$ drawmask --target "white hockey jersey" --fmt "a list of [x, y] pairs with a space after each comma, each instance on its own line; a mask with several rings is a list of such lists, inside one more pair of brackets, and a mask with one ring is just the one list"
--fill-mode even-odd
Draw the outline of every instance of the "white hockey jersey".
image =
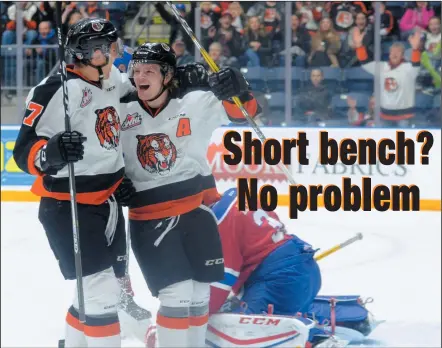
[[[133, 93], [121, 100], [122, 112], [122, 140], [126, 170], [126, 175], [132, 180], [137, 192], [131, 203], [129, 214], [130, 219], [139, 220], [156, 219], [183, 214], [197, 208], [201, 203], [210, 204], [219, 198], [215, 183], [207, 162], [207, 151], [213, 130], [238, 118], [244, 121], [239, 109], [233, 103], [219, 101], [211, 91], [193, 91], [184, 95], [181, 99], [172, 98], [161, 108], [154, 112]], [[255, 98], [251, 98], [244, 105], [252, 117], [258, 113], [258, 105]]]
[[[124, 164], [120, 139], [120, 98], [134, 89], [126, 74], [122, 74], [113, 65], [109, 79], [104, 81], [102, 89], [97, 83], [87, 80], [71, 67], [67, 67], [67, 86], [69, 101], [69, 112], [72, 131], [78, 131], [88, 138], [84, 145], [84, 159], [74, 164], [78, 202], [86, 204], [101, 204], [115, 191], [124, 174]], [[38, 176], [31, 190], [34, 194], [44, 197], [50, 197], [62, 200], [69, 200], [69, 183], [67, 166], [54, 175], [43, 175], [39, 168], [39, 152], [51, 137], [65, 129], [65, 117], [63, 103], [63, 92], [60, 74], [55, 74], [45, 79], [30, 91], [26, 101], [26, 110], [14, 151], [14, 158], [21, 169], [26, 172]]]
[[[382, 84], [380, 105], [381, 109], [381, 118], [388, 120], [399, 120], [414, 117], [415, 107], [416, 79], [419, 73], [420, 67], [420, 51], [413, 51], [411, 59], [411, 62], [402, 62], [399, 66], [392, 68], [389, 62], [380, 62], [380, 77]], [[362, 68], [368, 72], [374, 75], [376, 67], [374, 62], [362, 64]], [[356, 50], [358, 58], [363, 62], [367, 59], [367, 55], [365, 47], [361, 47]]]

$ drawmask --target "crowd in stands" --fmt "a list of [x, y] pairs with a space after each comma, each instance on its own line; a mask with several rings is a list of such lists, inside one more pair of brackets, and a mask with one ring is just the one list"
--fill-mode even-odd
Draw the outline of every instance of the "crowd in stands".
[[[291, 55], [293, 107], [291, 124], [343, 124], [343, 120], [352, 126], [373, 126], [376, 101], [374, 97], [374, 75], [366, 67], [375, 57], [375, 3], [356, 1], [293, 1], [290, 21], [292, 33], [291, 47], [285, 47], [285, 2], [268, 1], [254, 2], [221, 1], [217, 2], [177, 2], [177, 9], [194, 30], [196, 6], [201, 8], [200, 26], [202, 43], [214, 61], [221, 67], [229, 66], [241, 68], [267, 110], [260, 119], [262, 123], [277, 125], [284, 121], [284, 68], [287, 49]], [[399, 121], [403, 116], [412, 119], [407, 125], [440, 125], [441, 41], [441, 1], [427, 2], [387, 2], [380, 3], [381, 60], [391, 68], [406, 74], [415, 94], [415, 101], [411, 107], [398, 111]], [[22, 8], [24, 30], [24, 45], [38, 45], [38, 47], [24, 49], [25, 63], [34, 69], [33, 81], [27, 81], [30, 86], [39, 82], [56, 62], [56, 49], [44, 49], [45, 45], [56, 45], [54, 2], [1, 2], [2, 30], [2, 56], [16, 55], [16, 51], [3, 48], [16, 43], [16, 4]], [[133, 18], [140, 8], [140, 2], [88, 2], [63, 2], [63, 31], [82, 18], [95, 16], [110, 19], [124, 35], [124, 23]], [[171, 14], [164, 2], [155, 2], [154, 6], [157, 13], [170, 27], [169, 42], [177, 54], [179, 65], [194, 62], [194, 45], [177, 20]], [[402, 89], [401, 79], [390, 76], [381, 82], [381, 96]], [[14, 80], [15, 66], [2, 64], [2, 86]], [[379, 102], [383, 113], [387, 107], [386, 97]], [[411, 68], [399, 70], [400, 64], [408, 64]], [[122, 71], [126, 64], [118, 64]], [[392, 63], [396, 57], [398, 64]]]

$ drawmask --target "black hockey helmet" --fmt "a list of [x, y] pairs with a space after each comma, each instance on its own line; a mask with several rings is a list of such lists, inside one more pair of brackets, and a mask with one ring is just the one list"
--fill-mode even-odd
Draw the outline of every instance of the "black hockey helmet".
[[[99, 70], [100, 80], [102, 77], [102, 67], [108, 64], [111, 47], [112, 43], [119, 42], [116, 28], [110, 21], [98, 18], [87, 18], [81, 20], [70, 27], [67, 34], [66, 41], [66, 51], [78, 61], [86, 65], [93, 66]], [[106, 63], [101, 66], [96, 66], [91, 64], [91, 60], [96, 50], [100, 50], [106, 57]], [[116, 47], [120, 55], [122, 51], [122, 47]]]
[[[173, 49], [168, 44], [162, 43], [145, 43], [134, 50], [128, 70], [128, 74], [129, 78], [133, 79], [133, 68], [138, 64], [156, 64], [160, 65], [161, 70], [163, 77], [163, 84], [167, 74], [170, 73], [174, 76], [177, 64], [176, 55]], [[148, 101], [156, 100], [172, 83], [173, 78], [169, 83], [161, 89], [157, 96]]]

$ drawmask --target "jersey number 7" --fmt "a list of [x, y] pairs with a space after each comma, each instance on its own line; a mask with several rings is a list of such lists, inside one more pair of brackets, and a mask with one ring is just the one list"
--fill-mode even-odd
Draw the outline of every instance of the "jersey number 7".
[[39, 104], [34, 102], [30, 102], [27, 106], [27, 110], [30, 110], [31, 112], [30, 114], [23, 119], [23, 124], [28, 125], [26, 126], [32, 127], [36, 119], [42, 112], [44, 108], [43, 106]]

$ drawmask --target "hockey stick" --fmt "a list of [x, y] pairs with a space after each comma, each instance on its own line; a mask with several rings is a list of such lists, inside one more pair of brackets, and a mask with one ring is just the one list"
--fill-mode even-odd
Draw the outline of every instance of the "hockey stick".
[[[209, 66], [213, 72], [217, 72], [220, 70], [214, 61], [209, 55], [208, 53], [200, 43], [187, 23], [184, 18], [182, 18], [175, 6], [170, 1], [166, 1], [167, 5], [169, 6], [178, 22], [180, 23], [183, 28], [190, 37], [193, 42], [199, 50], [202, 56]], [[260, 129], [256, 122], [254, 120], [248, 113], [241, 102], [238, 97], [231, 98], [241, 111], [245, 118], [254, 130], [258, 136], [263, 144], [267, 139]], [[291, 174], [287, 168], [284, 164], [280, 162], [278, 166], [285, 175], [291, 184], [295, 185], [296, 183]]]
[[[70, 196], [73, 233], [74, 254], [75, 260], [76, 281], [79, 306], [79, 321], [84, 324], [85, 321], [85, 309], [83, 287], [83, 281], [81, 255], [79, 230], [75, 180], [74, 165], [71, 161], [68, 165]], [[59, 56], [61, 71], [61, 77], [63, 92], [63, 98], [65, 129], [69, 133], [71, 129], [69, 111], [69, 103], [67, 87], [67, 77], [64, 46], [62, 31], [62, 1], [56, 3], [56, 15], [58, 36]]]
[[318, 261], [343, 248], [359, 240], [363, 240], [363, 236], [360, 232], [353, 237], [349, 239], [344, 242], [337, 245], [321, 253], [315, 257], [315, 260]]

